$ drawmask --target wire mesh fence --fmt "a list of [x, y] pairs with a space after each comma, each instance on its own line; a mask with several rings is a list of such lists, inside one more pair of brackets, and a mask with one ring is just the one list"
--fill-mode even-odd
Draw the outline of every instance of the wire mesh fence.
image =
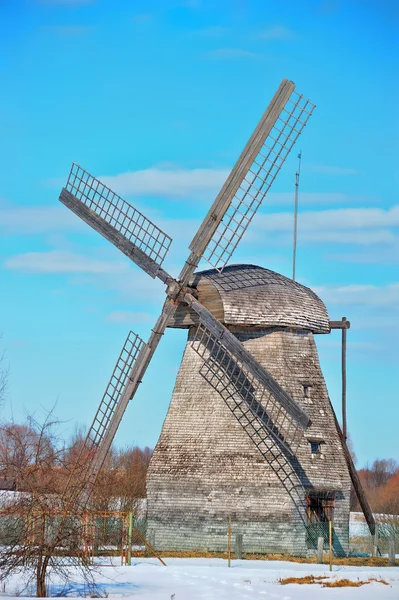
[[[74, 548], [78, 549], [82, 559], [90, 562], [95, 560], [97, 564], [109, 564], [109, 560], [113, 558], [122, 564], [128, 564], [133, 553], [151, 555], [152, 551], [145, 539], [145, 522], [141, 517], [135, 518], [133, 513], [116, 511], [89, 511], [78, 514], [66, 514], [55, 511], [35, 514], [29, 513], [1, 511], [0, 516], [0, 552], [13, 547], [17, 553], [28, 547], [33, 548], [42, 544], [52, 545], [62, 525], [63, 529], [63, 535], [53, 549], [54, 554], [64, 558], [69, 548], [71, 535], [76, 537]], [[68, 539], [67, 549], [63, 542]]]
[[[132, 557], [158, 557], [162, 562], [162, 556], [219, 556], [232, 559], [271, 558], [278, 556], [282, 558], [285, 554], [273, 549], [270, 532], [265, 528], [265, 535], [254, 544], [252, 537], [243, 524], [233, 518], [221, 519], [220, 539], [218, 549], [210, 550], [201, 546], [193, 550], [166, 549], [159, 543], [160, 537], [155, 529], [148, 530], [146, 520], [142, 515], [135, 517], [132, 513], [116, 511], [89, 511], [80, 516], [70, 515], [66, 517], [71, 532], [79, 531], [78, 545], [84, 560], [100, 565], [120, 564], [130, 565]], [[308, 523], [304, 530], [306, 542], [306, 551], [296, 557], [316, 561], [320, 548], [320, 540], [323, 554], [323, 562], [327, 562], [331, 544], [332, 561], [371, 560], [381, 561], [381, 564], [399, 564], [399, 516], [382, 515], [377, 523], [376, 534], [371, 535], [360, 513], [351, 513], [349, 532], [349, 545], [343, 543], [342, 530], [332, 522], [330, 535], [329, 521]], [[56, 534], [61, 519], [65, 519], [65, 515], [55, 513], [46, 515], [44, 525], [42, 516], [35, 517], [18, 514], [1, 512], [0, 517], [0, 550], [16, 544], [17, 549], [26, 543], [37, 544], [44, 526], [46, 542], [50, 543]], [[67, 557], [62, 541], [54, 550], [63, 560]], [[292, 559], [293, 555], [286, 554], [286, 560]], [[343, 546], [348, 547], [346, 551], [342, 550]], [[79, 526], [75, 527], [78, 519]]]

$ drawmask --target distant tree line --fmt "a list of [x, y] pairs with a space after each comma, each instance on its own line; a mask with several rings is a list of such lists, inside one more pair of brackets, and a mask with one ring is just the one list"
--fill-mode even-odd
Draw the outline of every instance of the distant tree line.
[[[366, 466], [365, 468], [358, 471], [361, 481], [370, 505], [374, 513], [382, 513], [392, 515], [399, 515], [399, 464], [393, 459], [376, 459], [371, 466]], [[361, 510], [355, 498], [352, 506], [352, 510]]]
[[[44, 428], [32, 418], [28, 418], [25, 424], [10, 422], [0, 424], [0, 488], [4, 490], [29, 491], [32, 486], [41, 493], [61, 493], [64, 489], [69, 476], [75, 465], [81, 448], [84, 442], [84, 434], [82, 429], [76, 431], [71, 440], [66, 444], [53, 434], [53, 427]], [[94, 489], [91, 504], [92, 508], [104, 511], [111, 510], [136, 511], [139, 502], [146, 497], [146, 474], [153, 451], [147, 447], [143, 449], [135, 445], [117, 449], [112, 446]]]

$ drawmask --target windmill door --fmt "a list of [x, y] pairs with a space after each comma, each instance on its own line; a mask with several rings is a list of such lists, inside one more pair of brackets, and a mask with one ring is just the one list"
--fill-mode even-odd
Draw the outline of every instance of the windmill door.
[[328, 543], [329, 535], [329, 521], [334, 519], [334, 493], [313, 493], [315, 494], [310, 494], [306, 497], [307, 519], [307, 547], [311, 549], [317, 549], [317, 537], [323, 537]]

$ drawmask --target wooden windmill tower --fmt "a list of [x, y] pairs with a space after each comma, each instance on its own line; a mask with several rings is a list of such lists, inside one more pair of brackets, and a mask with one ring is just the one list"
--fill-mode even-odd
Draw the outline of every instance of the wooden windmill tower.
[[[60, 200], [150, 275], [159, 278], [166, 284], [166, 301], [147, 343], [130, 332], [82, 449], [82, 465], [71, 478], [65, 491], [74, 501], [86, 504], [129, 401], [133, 398], [166, 327], [188, 327], [189, 337], [166, 420], [150, 468], [148, 479], [148, 524], [158, 549], [224, 548], [226, 515], [231, 515], [245, 537], [246, 549], [305, 553], [312, 544], [312, 519], [327, 519], [334, 512], [337, 546], [347, 550], [350, 476], [355, 483], [370, 526], [374, 523], [327, 395], [312, 334], [330, 332], [330, 322], [322, 301], [310, 290], [278, 274], [252, 265], [225, 266], [315, 107], [296, 91], [293, 83], [284, 79], [191, 243], [189, 256], [177, 280], [161, 267], [172, 240], [132, 206], [74, 163]], [[202, 257], [215, 269], [195, 274]]]

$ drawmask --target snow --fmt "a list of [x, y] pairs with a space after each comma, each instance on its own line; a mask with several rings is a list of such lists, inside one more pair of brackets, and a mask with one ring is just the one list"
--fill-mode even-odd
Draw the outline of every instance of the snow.
[[[100, 592], [110, 598], [123, 598], [135, 600], [242, 600], [246, 599], [285, 600], [315, 600], [320, 598], [346, 600], [399, 600], [399, 567], [368, 567], [334, 566], [331, 574], [327, 565], [303, 564], [278, 561], [234, 560], [230, 569], [226, 561], [221, 559], [166, 559], [167, 567], [162, 566], [155, 558], [141, 559], [132, 560], [132, 566], [101, 566], [95, 578]], [[374, 581], [359, 588], [323, 588], [319, 585], [280, 584], [278, 579], [290, 577], [303, 577], [307, 575], [324, 576], [334, 580], [342, 578], [367, 581], [369, 578], [384, 579], [389, 585]], [[53, 581], [50, 591], [53, 597], [65, 591], [68, 596], [76, 596], [88, 593], [76, 571], [71, 573], [71, 584], [67, 590], [63, 590], [64, 586], [59, 582]], [[5, 597], [8, 593], [21, 596], [22, 589], [21, 576], [14, 576], [1, 595]]]

